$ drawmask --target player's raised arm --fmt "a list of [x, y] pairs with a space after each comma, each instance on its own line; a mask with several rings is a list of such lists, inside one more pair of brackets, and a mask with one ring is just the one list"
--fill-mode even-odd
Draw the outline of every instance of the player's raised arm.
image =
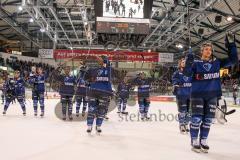
[[235, 36], [231, 33], [227, 33], [226, 35], [225, 42], [225, 46], [228, 50], [228, 58], [221, 60], [220, 61], [221, 67], [228, 67], [234, 65], [238, 62], [238, 58], [237, 47], [235, 43]]
[[189, 77], [193, 75], [194, 69], [194, 56], [191, 49], [190, 48], [189, 52], [186, 57], [185, 66], [183, 70], [183, 73], [187, 76]]

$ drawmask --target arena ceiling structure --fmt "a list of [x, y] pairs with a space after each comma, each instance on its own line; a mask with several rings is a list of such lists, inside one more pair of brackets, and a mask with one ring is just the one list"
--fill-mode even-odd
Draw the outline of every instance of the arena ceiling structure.
[[[105, 3], [100, 0], [95, 1], [93, 0], [0, 0], [0, 42], [1, 46], [10, 48], [13, 50], [38, 50], [39, 48], [70, 49], [86, 49], [90, 47], [93, 49], [105, 49], [108, 43], [116, 40], [117, 35], [102, 34], [100, 37], [96, 32], [96, 12], [100, 10], [96, 4]], [[214, 44], [215, 53], [220, 57], [226, 55], [226, 50], [224, 46], [224, 38], [226, 32], [231, 31], [235, 33], [238, 40], [240, 33], [240, 0], [148, 0], [152, 9], [148, 11], [150, 16], [150, 33], [145, 36], [140, 36], [136, 35], [126, 36], [124, 40], [130, 41], [136, 41], [135, 45], [126, 45], [128, 50], [133, 50], [144, 51], [149, 50], [161, 52], [173, 52], [178, 56], [181, 51], [187, 50], [190, 40], [192, 48], [197, 50], [200, 45], [207, 41]], [[238, 47], [240, 47], [240, 41], [237, 40]]]

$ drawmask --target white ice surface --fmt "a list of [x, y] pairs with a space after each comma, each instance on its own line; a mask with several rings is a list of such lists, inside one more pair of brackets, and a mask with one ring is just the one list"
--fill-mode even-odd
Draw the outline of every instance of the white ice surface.
[[[198, 154], [191, 151], [189, 135], [181, 135], [178, 130], [178, 124], [176, 121], [172, 122], [165, 121], [149, 122], [137, 122], [136, 117], [134, 122], [120, 122], [121, 120], [117, 115], [115, 110], [109, 114], [110, 120], [103, 125], [103, 135], [97, 136], [94, 131], [91, 137], [86, 132], [86, 122], [64, 122], [56, 118], [54, 112], [54, 108], [57, 103], [57, 100], [46, 100], [46, 117], [42, 119], [33, 117], [33, 110], [29, 101], [27, 108], [27, 116], [23, 118], [21, 110], [18, 104], [11, 105], [6, 116], [0, 115], [0, 160], [61, 160], [65, 159], [70, 160], [76, 160], [80, 159], [89, 160], [160, 160], [160, 159], [167, 160], [181, 159], [188, 160], [239, 160], [240, 156], [240, 114], [238, 109], [236, 113], [228, 117], [229, 122], [225, 125], [215, 124], [212, 126], [209, 138], [209, 144], [211, 148], [209, 154]], [[159, 102], [160, 103], [152, 102], [150, 112], [158, 114], [159, 110], [165, 114], [169, 113], [176, 114], [177, 112], [175, 103]], [[128, 107], [128, 112], [137, 114], [139, 107]]]

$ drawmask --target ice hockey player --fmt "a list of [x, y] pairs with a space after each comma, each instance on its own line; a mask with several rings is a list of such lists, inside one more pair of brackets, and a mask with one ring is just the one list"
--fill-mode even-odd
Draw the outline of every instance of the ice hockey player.
[[44, 115], [45, 108], [44, 101], [45, 84], [45, 80], [46, 80], [48, 75], [47, 73], [43, 73], [43, 69], [41, 67], [37, 67], [37, 69], [35, 72], [35, 67], [32, 67], [32, 73], [31, 73], [28, 81], [31, 86], [32, 90], [32, 96], [34, 112], [34, 116], [37, 116], [38, 108], [38, 101], [40, 105], [41, 112], [40, 116], [43, 117]]
[[88, 107], [87, 126], [88, 126], [87, 133], [91, 133], [94, 121], [95, 119], [96, 121], [96, 131], [99, 135], [102, 132], [101, 127], [104, 119], [107, 113], [110, 102], [110, 99], [113, 94], [112, 88], [111, 85], [111, 67], [108, 58], [104, 57], [103, 56], [99, 62], [101, 66], [98, 68], [93, 69], [88, 71], [91, 81], [89, 81], [90, 90], [92, 90], [89, 92]]
[[5, 87], [6, 83], [5, 83], [8, 77], [7, 73], [5, 72], [3, 72], [0, 78], [0, 90], [2, 91], [1, 96], [2, 100], [2, 104], [4, 104], [5, 98], [6, 85]]
[[183, 70], [185, 66], [185, 59], [183, 58], [179, 60], [178, 65], [178, 70], [174, 72], [173, 76], [172, 77], [172, 82], [174, 89], [174, 94], [176, 97], [178, 109], [178, 114], [179, 126], [180, 132], [184, 134], [185, 133], [189, 132], [189, 126], [188, 128], [189, 122], [189, 115], [190, 97], [191, 81], [191, 77], [188, 77], [183, 74]]
[[237, 105], [238, 89], [238, 85], [237, 81], [234, 81], [232, 86], [233, 92], [234, 105]]
[[228, 67], [237, 63], [238, 59], [237, 54], [237, 48], [235, 42], [235, 37], [232, 33], [228, 33], [225, 40], [225, 45], [228, 50], [228, 58], [223, 60], [219, 59], [213, 57], [213, 47], [211, 43], [206, 43], [201, 46], [201, 60], [194, 60], [194, 56], [191, 52], [191, 49], [187, 56], [186, 65], [184, 70], [184, 74], [188, 76], [192, 76], [192, 83], [190, 105], [191, 103], [191, 116], [190, 129], [192, 150], [198, 153], [202, 150], [203, 152], [207, 153], [209, 149], [207, 142], [207, 140], [212, 122], [215, 115], [217, 100], [217, 98], [222, 95], [221, 88], [220, 73], [219, 75], [220, 68], [224, 67]]
[[16, 98], [18, 101], [22, 109], [24, 117], [26, 115], [25, 100], [25, 85], [24, 81], [20, 76], [20, 72], [19, 70], [15, 70], [14, 74], [14, 78], [10, 78], [6, 80], [6, 99], [4, 107], [3, 115], [5, 115], [8, 108], [11, 102]]
[[55, 80], [59, 82], [60, 84], [59, 92], [60, 96], [60, 100], [62, 105], [62, 119], [65, 120], [66, 120], [67, 110], [68, 112], [68, 116], [69, 120], [73, 120], [72, 112], [73, 102], [74, 91], [74, 87], [76, 83], [76, 78], [72, 75], [70, 73], [71, 70], [69, 66], [65, 66], [64, 69], [64, 74], [56, 75], [55, 76]]
[[138, 98], [139, 110], [141, 117], [141, 121], [148, 120], [151, 118], [149, 116], [148, 118], [148, 113], [150, 105], [150, 91], [151, 83], [152, 83], [154, 79], [152, 78], [147, 78], [145, 73], [143, 72], [141, 72], [138, 77], [133, 80], [133, 84], [138, 86]]
[[78, 79], [77, 80], [77, 87], [75, 96], [76, 100], [76, 115], [78, 118], [79, 114], [81, 103], [83, 103], [82, 115], [84, 118], [87, 107], [87, 97], [86, 97], [87, 95], [86, 88], [88, 84], [86, 80], [85, 81], [86, 67], [84, 66], [82, 67], [81, 67], [80, 71], [79, 75], [80, 74]]
[[121, 114], [128, 114], [128, 112], [126, 112], [126, 109], [127, 101], [129, 97], [131, 87], [130, 83], [127, 82], [127, 77], [125, 77], [122, 82], [119, 83], [117, 90], [117, 96], [118, 112], [116, 113]]

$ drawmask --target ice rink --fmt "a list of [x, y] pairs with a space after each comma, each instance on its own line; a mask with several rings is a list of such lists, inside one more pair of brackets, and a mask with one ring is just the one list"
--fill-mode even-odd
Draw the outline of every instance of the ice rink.
[[[44, 119], [33, 117], [33, 109], [31, 104], [27, 101], [27, 116], [23, 118], [22, 112], [18, 104], [11, 105], [6, 116], [0, 115], [0, 156], [2, 160], [61, 160], [65, 159], [72, 160], [82, 159], [87, 160], [142, 160], [157, 160], [161, 159], [168, 160], [178, 159], [191, 160], [239, 160], [240, 156], [240, 116], [239, 109], [233, 114], [227, 117], [229, 121], [226, 125], [214, 124], [211, 129], [209, 140], [210, 150], [208, 154], [202, 153], [198, 154], [191, 151], [189, 135], [181, 135], [178, 130], [178, 124], [175, 120], [171, 122], [172, 116], [177, 114], [176, 104], [172, 102], [151, 102], [150, 113], [155, 113], [158, 119], [150, 122], [142, 122], [132, 116], [138, 114], [138, 107], [128, 107], [129, 114], [128, 119], [122, 120], [116, 113], [116, 109], [109, 114], [110, 120], [105, 122], [102, 128], [103, 132], [101, 136], [96, 135], [94, 130], [91, 136], [86, 133], [86, 122], [64, 122], [56, 117], [54, 110], [57, 100], [46, 100], [46, 115]], [[159, 115], [160, 110], [162, 114], [169, 115], [168, 120], [162, 121]], [[132, 121], [130, 121], [129, 115], [131, 115]]]

